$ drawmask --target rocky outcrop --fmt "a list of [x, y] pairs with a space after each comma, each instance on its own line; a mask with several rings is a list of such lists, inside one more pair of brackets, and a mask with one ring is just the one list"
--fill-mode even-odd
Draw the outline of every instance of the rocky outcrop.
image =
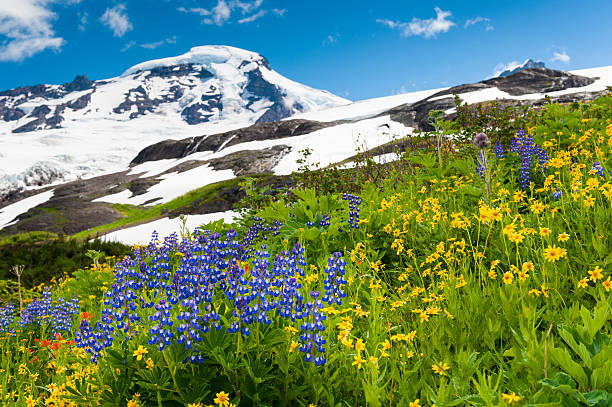
[[221, 147], [225, 148], [237, 144], [252, 141], [278, 139], [303, 135], [328, 127], [340, 124], [340, 122], [321, 122], [298, 119], [267, 123], [259, 123], [240, 129], [223, 133], [180, 140], [167, 140], [151, 145], [140, 151], [129, 165], [133, 166], [149, 161], [172, 158], [181, 158], [197, 152], [206, 151], [220, 151]]
[[93, 93], [88, 93], [72, 101], [67, 103], [66, 106], [74, 110], [79, 110], [83, 109], [88, 106], [91, 100], [91, 94]]
[[[495, 87], [513, 96], [537, 93], [545, 93], [586, 86], [593, 83], [595, 79], [544, 68], [531, 68], [520, 70], [509, 76], [494, 78], [471, 84], [465, 84], [453, 87], [436, 93], [425, 99], [415, 103], [401, 105], [380, 114], [379, 116], [390, 115], [392, 120], [399, 122], [405, 125], [427, 131], [432, 131], [432, 127], [428, 122], [429, 111], [436, 110], [446, 111], [455, 108], [454, 96]], [[544, 102], [544, 98], [540, 99], [520, 101], [502, 100], [496, 100], [502, 107], [509, 104], [518, 105], [523, 104], [536, 105]], [[579, 100], [585, 100], [584, 92], [573, 94], [565, 95], [549, 99], [563, 102]], [[447, 119], [453, 118], [454, 114], [445, 115]]]
[[160, 97], [161, 98], [150, 99], [148, 94], [142, 86], [131, 89], [125, 94], [125, 100], [118, 106], [113, 109], [113, 112], [120, 114], [126, 112], [131, 112], [128, 118], [132, 119], [145, 114], [148, 112], [154, 112], [156, 107], [162, 104], [177, 101], [183, 96], [183, 90], [180, 86], [176, 85], [170, 88], [168, 92]]
[[88, 79], [86, 75], [77, 75], [73, 81], [69, 83], [64, 84], [63, 87], [66, 93], [85, 90], [90, 89], [94, 87], [94, 82]]
[[445, 95], [451, 95], [471, 92], [489, 88], [495, 87], [513, 96], [517, 96], [535, 93], [547, 93], [577, 87], [587, 86], [595, 81], [596, 79], [572, 74], [567, 72], [543, 68], [531, 68], [529, 69], [522, 69], [511, 75], [493, 78], [476, 83], [459, 85], [439, 92], [427, 98], [430, 99]]
[[428, 122], [428, 115], [430, 110], [447, 110], [455, 107], [454, 97], [449, 97], [435, 100], [428, 99], [412, 104], [407, 104], [401, 105], [380, 114], [380, 116], [389, 115], [392, 120], [403, 124], [406, 126], [424, 130], [431, 130], [431, 127]]
[[489, 79], [481, 82], [488, 85], [493, 86], [513, 96], [518, 96], [533, 93], [545, 93], [574, 88], [587, 86], [593, 83], [596, 79], [572, 74], [562, 71], [553, 70], [545, 68], [533, 68], [521, 70], [511, 75], [505, 77]]
[[34, 119], [12, 131], [14, 133], [21, 133], [34, 131], [38, 130], [60, 128], [63, 120], [62, 114], [65, 109], [65, 105], [59, 105], [55, 107], [54, 115], [48, 116], [51, 112], [51, 108], [45, 105], [42, 105], [35, 108], [27, 117], [30, 117]]

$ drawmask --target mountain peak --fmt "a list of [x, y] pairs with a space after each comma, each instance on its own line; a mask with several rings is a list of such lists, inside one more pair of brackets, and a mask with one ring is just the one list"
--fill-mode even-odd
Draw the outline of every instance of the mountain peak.
[[266, 58], [258, 53], [230, 46], [220, 45], [206, 45], [191, 48], [187, 53], [178, 56], [159, 59], [144, 62], [131, 67], [124, 72], [121, 76], [127, 76], [142, 71], [150, 70], [155, 68], [191, 64], [208, 66], [211, 64], [226, 64], [233, 65], [237, 67], [246, 62], [252, 62], [270, 69], [270, 65]]

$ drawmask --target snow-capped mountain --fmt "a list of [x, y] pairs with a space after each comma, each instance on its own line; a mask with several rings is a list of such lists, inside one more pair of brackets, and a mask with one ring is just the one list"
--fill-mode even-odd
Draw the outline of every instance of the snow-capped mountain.
[[495, 75], [495, 77], [505, 77], [513, 74], [519, 71], [524, 69], [537, 68], [545, 68], [545, 64], [540, 61], [535, 61], [531, 59], [527, 59], [521, 64], [517, 63], [506, 66], [504, 70]]
[[257, 53], [227, 46], [204, 46], [193, 48], [184, 55], [145, 62], [132, 67], [118, 77], [94, 81], [78, 75], [73, 82], [60, 85], [45, 85], [27, 86], [0, 92], [0, 192], [86, 177], [124, 168], [139, 150], [156, 141], [221, 132], [259, 122], [276, 121], [297, 113], [312, 111], [350, 103], [346, 99], [292, 81], [275, 72], [265, 58]]

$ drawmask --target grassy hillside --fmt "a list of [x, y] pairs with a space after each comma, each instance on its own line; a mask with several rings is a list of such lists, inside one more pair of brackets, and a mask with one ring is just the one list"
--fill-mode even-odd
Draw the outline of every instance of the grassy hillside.
[[[396, 162], [378, 166], [366, 157], [357, 171], [307, 170], [296, 177], [299, 187], [269, 204], [252, 189], [250, 199], [260, 203], [235, 226], [216, 224], [212, 229], [135, 248], [130, 258], [113, 259], [92, 269], [80, 269], [27, 302], [20, 318], [18, 303], [0, 309], [3, 357], [0, 368], [0, 396], [7, 403], [20, 406], [33, 405], [181, 406], [227, 405], [254, 406], [411, 406], [608, 406], [612, 405], [612, 240], [612, 167], [612, 94], [588, 103], [552, 104], [528, 111], [505, 112], [508, 122], [491, 130], [490, 123], [501, 118], [492, 111], [476, 117], [461, 114], [455, 123], [434, 121], [439, 132], [419, 141]], [[127, 216], [136, 219], [143, 214], [125, 207]]]

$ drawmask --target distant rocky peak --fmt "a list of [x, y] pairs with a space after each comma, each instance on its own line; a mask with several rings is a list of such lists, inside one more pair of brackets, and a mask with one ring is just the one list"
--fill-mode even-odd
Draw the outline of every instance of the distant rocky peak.
[[88, 79], [86, 75], [77, 75], [73, 81], [69, 83], [65, 83], [63, 86], [66, 92], [81, 91], [89, 89], [94, 86], [94, 82]]
[[535, 61], [531, 59], [527, 59], [522, 65], [517, 66], [513, 66], [505, 70], [497, 75], [496, 77], [505, 77], [513, 74], [519, 71], [524, 69], [537, 68], [546, 68], [544, 63], [540, 61]]

